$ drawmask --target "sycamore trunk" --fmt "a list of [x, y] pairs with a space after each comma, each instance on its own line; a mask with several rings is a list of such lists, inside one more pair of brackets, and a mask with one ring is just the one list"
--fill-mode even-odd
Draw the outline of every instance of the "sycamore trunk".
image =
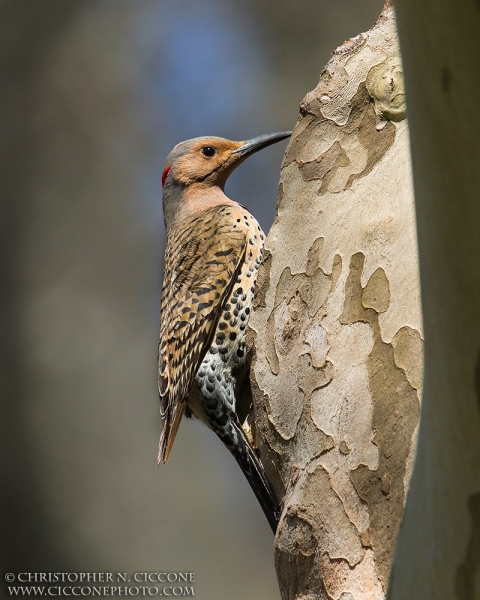
[[285, 497], [283, 513], [275, 542], [275, 557], [282, 598], [379, 600], [385, 598], [397, 535], [401, 522], [414, 458], [420, 411], [423, 343], [418, 260], [408, 127], [406, 117], [402, 67], [393, 10], [388, 4], [371, 31], [353, 38], [337, 49], [322, 72], [318, 86], [304, 99], [282, 169], [276, 220], [267, 239], [265, 260], [261, 269], [250, 332], [254, 355], [251, 377], [255, 409], [254, 436], [269, 477], [279, 497]]

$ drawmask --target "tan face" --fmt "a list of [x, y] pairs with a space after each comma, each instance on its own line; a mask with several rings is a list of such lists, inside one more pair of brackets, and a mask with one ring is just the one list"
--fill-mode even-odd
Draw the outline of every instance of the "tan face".
[[172, 174], [175, 180], [185, 185], [189, 185], [195, 182], [212, 178], [216, 181], [225, 180], [231, 172], [242, 160], [242, 155], [238, 154], [232, 154], [232, 152], [244, 144], [244, 141], [236, 142], [220, 138], [211, 137], [213, 138], [203, 138], [195, 142], [188, 151], [172, 163]]

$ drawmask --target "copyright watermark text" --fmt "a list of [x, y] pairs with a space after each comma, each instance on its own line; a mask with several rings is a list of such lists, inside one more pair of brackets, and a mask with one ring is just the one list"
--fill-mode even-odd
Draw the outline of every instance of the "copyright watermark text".
[[62, 572], [36, 573], [32, 572], [10, 573], [5, 574], [4, 578], [7, 583], [7, 590], [9, 597], [41, 596], [54, 597], [113, 597], [124, 596], [177, 597], [194, 596], [195, 572], [159, 572], [137, 572], [132, 574], [101, 572], [96, 573], [76, 572]]

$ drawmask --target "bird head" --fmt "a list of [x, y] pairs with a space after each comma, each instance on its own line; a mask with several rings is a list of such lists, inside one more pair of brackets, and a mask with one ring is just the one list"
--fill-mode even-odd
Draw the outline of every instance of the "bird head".
[[250, 155], [266, 147], [290, 136], [292, 132], [280, 132], [256, 137], [247, 141], [233, 141], [218, 137], [199, 137], [182, 142], [175, 146], [167, 157], [162, 175], [164, 212], [166, 221], [178, 210], [178, 206], [185, 196], [193, 196], [188, 193], [189, 188], [199, 191], [201, 196], [205, 197], [205, 188], [218, 188], [222, 190], [229, 175]]

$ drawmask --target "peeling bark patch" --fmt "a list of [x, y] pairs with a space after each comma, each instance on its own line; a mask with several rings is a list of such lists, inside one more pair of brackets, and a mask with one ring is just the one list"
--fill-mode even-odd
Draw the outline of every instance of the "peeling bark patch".
[[272, 263], [272, 254], [266, 249], [263, 260], [259, 267], [256, 284], [256, 288], [253, 301], [253, 310], [266, 307], [266, 295], [270, 286], [270, 274]]
[[311, 396], [312, 392], [328, 385], [333, 378], [334, 374], [334, 368], [331, 362], [327, 361], [322, 368], [316, 368], [312, 363], [312, 359], [309, 353], [299, 357], [296, 370], [298, 386], [307, 396]]
[[374, 108], [372, 104], [365, 104], [364, 112], [361, 124], [359, 125], [358, 138], [360, 143], [367, 151], [367, 163], [364, 169], [359, 173], [352, 173], [347, 182], [345, 189], [350, 188], [355, 180], [368, 174], [378, 162], [382, 159], [393, 144], [395, 139], [396, 128], [390, 121], [380, 130], [377, 129], [377, 122]]
[[362, 299], [362, 305], [366, 308], [372, 308], [378, 313], [384, 312], [389, 308], [390, 302], [390, 292], [389, 283], [384, 270], [380, 266], [371, 276], [366, 286], [363, 290]]
[[279, 371], [279, 361], [274, 341], [275, 337], [275, 314], [273, 311], [268, 319], [265, 332], [266, 338], [266, 357], [271, 370], [272, 374], [278, 375]]
[[338, 63], [332, 70], [328, 65], [323, 68], [321, 73], [319, 86], [314, 90], [308, 93], [301, 104], [306, 107], [312, 112], [321, 113], [322, 104], [330, 101], [337, 96], [338, 92], [346, 87], [349, 81], [349, 76], [345, 68], [342, 64]]
[[302, 178], [306, 181], [321, 180], [321, 184], [318, 190], [319, 195], [323, 195], [328, 191], [335, 193], [351, 187], [355, 180], [365, 176], [381, 161], [394, 142], [397, 128], [390, 121], [379, 129], [377, 127], [378, 118], [376, 114], [374, 105], [367, 91], [365, 82], [361, 82], [348, 108], [349, 116], [342, 128], [338, 132], [338, 126], [327, 120], [315, 123], [314, 133], [308, 126], [304, 133], [308, 132], [310, 141], [313, 134], [329, 139], [332, 135], [332, 127], [339, 139], [335, 140], [331, 146], [313, 160], [302, 161], [299, 152], [296, 158]]
[[303, 412], [298, 422], [295, 434], [295, 450], [297, 462], [301, 467], [314, 471], [315, 467], [313, 461], [318, 457], [330, 451], [335, 445], [333, 438], [317, 428], [312, 418], [312, 404], [311, 397], [304, 393], [303, 404]]
[[475, 600], [478, 596], [478, 591], [475, 584], [478, 579], [478, 573], [480, 570], [480, 493], [470, 496], [469, 502], [469, 508], [471, 523], [471, 530], [469, 543], [464, 562], [458, 567], [456, 575], [456, 595], [459, 600]]
[[343, 43], [343, 44], [334, 51], [334, 55], [341, 55], [350, 54], [356, 51], [362, 47], [366, 43], [366, 38], [364, 34], [360, 34]]
[[306, 272], [305, 270], [307, 276], [313, 276], [319, 267], [319, 263], [320, 253], [324, 245], [324, 238], [319, 236], [314, 242], [310, 248], [308, 252], [307, 259]]
[[299, 167], [302, 176], [305, 181], [314, 180], [318, 179], [323, 180], [318, 192], [322, 196], [328, 189], [328, 185], [335, 175], [337, 170], [341, 167], [346, 167], [350, 164], [350, 160], [347, 154], [338, 141], [335, 141], [328, 151], [322, 154], [313, 161], [301, 163]]
[[250, 424], [255, 445], [259, 449], [262, 464], [266, 472], [267, 478], [273, 489], [277, 498], [282, 499], [285, 495], [285, 484], [280, 474], [279, 463], [280, 458], [285, 450], [287, 442], [278, 432], [273, 426], [268, 417], [271, 405], [269, 396], [261, 390], [256, 379], [254, 366], [256, 358], [254, 348], [250, 379], [252, 395], [255, 399], [255, 410], [250, 413], [248, 419], [249, 424]]
[[413, 434], [419, 418], [419, 404], [416, 391], [409, 382], [404, 371], [397, 368], [392, 345], [383, 342], [378, 322], [378, 313], [370, 308], [365, 308], [362, 304], [363, 291], [361, 285], [361, 279], [365, 258], [361, 252], [352, 257], [346, 285], [344, 311], [339, 320], [344, 324], [351, 324], [357, 321], [369, 322], [373, 330], [374, 341], [373, 348], [367, 360], [369, 384], [373, 405], [372, 428], [375, 433], [374, 442], [379, 449], [379, 464], [377, 470], [372, 470], [363, 464], [351, 472], [350, 476], [356, 491], [362, 500], [366, 502], [369, 508], [370, 520], [369, 535], [377, 562], [377, 568], [385, 590], [387, 586], [396, 539], [402, 518], [406, 492], [404, 488], [405, 465]]
[[310, 347], [309, 355], [313, 366], [316, 370], [324, 367], [326, 363], [326, 356], [329, 348], [327, 332], [325, 330], [319, 323], [315, 322], [307, 328], [304, 338], [304, 343]]
[[290, 511], [282, 522], [277, 533], [275, 555], [275, 563], [282, 600], [294, 600], [309, 593], [316, 594], [312, 597], [328, 600], [328, 596], [321, 583], [314, 584], [316, 578], [312, 576], [314, 570], [316, 542], [311, 525], [298, 517], [294, 511]]
[[362, 304], [362, 300], [363, 290], [361, 286], [361, 277], [365, 260], [365, 255], [359, 252], [351, 257], [350, 268], [349, 274], [345, 286], [345, 301], [343, 313], [340, 317], [340, 322], [345, 325], [354, 323], [360, 321], [371, 323], [375, 320], [376, 315], [375, 311], [369, 308], [365, 308]]
[[331, 278], [332, 278], [331, 285], [331, 290], [332, 292], [335, 288], [338, 282], [338, 280], [341, 274], [342, 268], [342, 259], [340, 255], [336, 254], [334, 258], [332, 269], [332, 273]]
[[298, 355], [303, 347], [302, 334], [308, 318], [307, 306], [298, 290], [292, 289], [292, 285], [303, 281], [298, 277], [292, 277], [288, 268], [284, 273], [283, 280], [286, 286], [281, 302], [271, 313], [268, 319], [265, 334], [266, 357], [272, 373], [276, 374], [282, 371], [289, 374], [289, 383], [287, 387], [283, 381], [272, 382], [271, 394], [275, 394], [276, 401], [272, 406], [269, 415], [270, 421], [281, 436], [285, 439], [291, 439], [295, 433], [296, 426], [302, 412], [303, 404], [303, 395], [296, 384], [296, 377], [294, 371]]
[[385, 120], [400, 121], [404, 119], [406, 115], [405, 90], [402, 62], [399, 52], [397, 52], [378, 65], [371, 68], [367, 76], [366, 83], [367, 90], [374, 101], [375, 108], [375, 112], [379, 118]]
[[[305, 129], [294, 138], [291, 142], [289, 147], [288, 154], [285, 158], [283, 165], [284, 168], [295, 161], [305, 145], [307, 141], [309, 141], [314, 138], [317, 132], [317, 138], [321, 140], [322, 132], [322, 128], [318, 127], [325, 121], [323, 118], [313, 117], [308, 116], [309, 121]], [[312, 110], [307, 104], [305, 99], [301, 106], [302, 107], [309, 112]], [[277, 206], [279, 207], [282, 205], [278, 201]]]
[[286, 267], [283, 271], [278, 282], [276, 290], [276, 295], [274, 305], [274, 309], [278, 307], [281, 302], [284, 301], [288, 302], [295, 293], [294, 276], [292, 276], [290, 268]]
[[[367, 550], [364, 557], [360, 563], [355, 569], [351, 569], [346, 561], [342, 560], [333, 560], [325, 552], [321, 558], [321, 567], [325, 585], [330, 598], [337, 600], [384, 600], [384, 595], [380, 581], [376, 572], [374, 556], [372, 550]], [[345, 590], [351, 590], [353, 594], [348, 591]]]
[[283, 204], [284, 190], [284, 184], [281, 182], [279, 185], [277, 202], [276, 211], [276, 215], [275, 220], [278, 219], [278, 213], [280, 208]]
[[296, 371], [298, 358], [301, 354], [307, 354], [310, 345], [310, 354], [314, 367], [305, 374], [307, 383], [315, 379], [314, 388], [326, 384], [331, 376], [331, 366], [326, 366], [323, 371], [315, 371], [316, 365], [323, 368], [324, 364], [318, 364], [322, 352], [321, 340], [313, 328], [306, 338], [310, 317], [317, 313], [327, 299], [331, 286], [330, 277], [319, 268], [314, 268], [314, 263], [318, 258], [317, 254], [320, 250], [321, 241], [313, 244], [310, 256], [310, 271], [315, 271], [311, 277], [303, 273], [293, 275], [288, 267], [284, 269], [277, 284], [274, 306], [268, 317], [265, 330], [265, 348], [266, 358], [271, 372], [274, 376], [281, 372], [287, 374], [288, 384], [283, 381], [272, 381], [271, 393], [276, 397], [268, 416], [271, 423], [283, 439], [292, 439], [303, 409], [304, 394], [298, 384]]
[[311, 277], [301, 273], [292, 276], [289, 266], [283, 271], [277, 286], [277, 291], [275, 301], [275, 309], [283, 302], [288, 304], [297, 293], [308, 307], [308, 312], [309, 316], [314, 316], [325, 303], [330, 292], [331, 286], [331, 278], [322, 271], [319, 267]]
[[300, 294], [296, 294], [288, 303], [282, 303], [277, 309], [275, 316], [275, 346], [278, 354], [283, 355], [289, 354], [299, 339], [304, 320], [302, 317], [305, 315], [307, 307]]
[[409, 382], [417, 390], [422, 386], [423, 378], [423, 342], [418, 331], [406, 326], [400, 329], [395, 335], [392, 341], [395, 362], [398, 367], [404, 371]]
[[297, 507], [298, 515], [307, 521], [311, 520], [316, 533], [318, 546], [329, 555], [330, 559], [338, 559], [346, 561], [350, 567], [357, 565], [364, 556], [364, 551], [359, 538], [357, 530], [348, 518], [341, 500], [331, 486], [330, 475], [322, 466], [318, 466], [315, 470], [299, 484], [301, 491], [299, 498], [301, 504]]

